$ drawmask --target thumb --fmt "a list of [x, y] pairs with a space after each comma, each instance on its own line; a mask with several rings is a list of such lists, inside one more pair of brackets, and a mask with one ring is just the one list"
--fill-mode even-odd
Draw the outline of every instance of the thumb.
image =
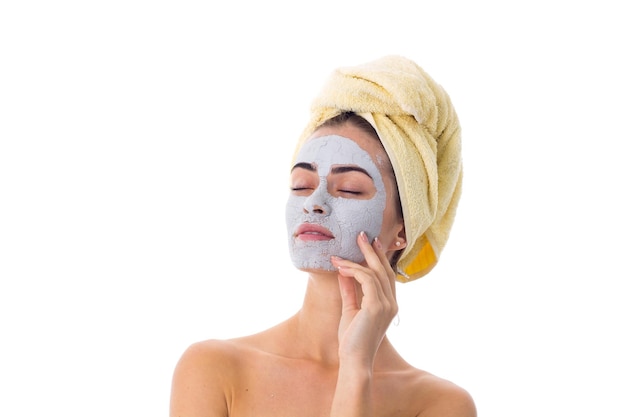
[[338, 279], [342, 301], [342, 309], [344, 312], [358, 310], [359, 308], [357, 300], [357, 296], [356, 281], [354, 278], [344, 276], [338, 273]]

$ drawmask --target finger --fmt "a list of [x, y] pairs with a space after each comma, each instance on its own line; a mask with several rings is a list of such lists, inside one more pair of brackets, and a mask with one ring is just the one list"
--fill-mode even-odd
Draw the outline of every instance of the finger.
[[373, 270], [379, 280], [379, 283], [382, 290], [386, 297], [393, 297], [395, 300], [395, 284], [390, 277], [395, 277], [395, 273], [393, 271], [380, 242], [376, 237], [371, 245], [365, 233], [361, 232], [357, 238], [358, 244], [365, 258], [367, 266]]
[[391, 294], [395, 300], [396, 294], [396, 272], [391, 266], [380, 240], [379, 240], [377, 236], [374, 240], [373, 245], [374, 249], [378, 256], [385, 270], [385, 273], [387, 277], [386, 284], [382, 286], [385, 291], [387, 295]]
[[342, 302], [342, 306], [344, 311], [349, 310], [358, 310], [359, 308], [357, 297], [357, 292], [354, 278], [349, 276], [345, 276], [340, 273], [338, 276], [338, 280]]
[[331, 256], [331, 262], [337, 269], [337, 271], [340, 276], [353, 278], [356, 282], [354, 284], [362, 285], [365, 281], [364, 276], [371, 275], [373, 280], [375, 279], [373, 277], [376, 273], [369, 268], [357, 263], [337, 256]]
[[382, 271], [381, 267], [380, 259], [373, 246], [369, 241], [369, 239], [365, 232], [361, 231], [357, 238], [357, 244], [361, 251], [364, 256], [366, 264], [371, 268], [378, 272], [378, 271]]
[[355, 283], [359, 285], [363, 296], [362, 303], [370, 300], [373, 302], [381, 302], [388, 297], [386, 296], [381, 284], [381, 278], [377, 276], [376, 272], [370, 268], [362, 265], [339, 257], [334, 256], [331, 257], [331, 261], [338, 270], [339, 275], [345, 277], [350, 277], [354, 279]]

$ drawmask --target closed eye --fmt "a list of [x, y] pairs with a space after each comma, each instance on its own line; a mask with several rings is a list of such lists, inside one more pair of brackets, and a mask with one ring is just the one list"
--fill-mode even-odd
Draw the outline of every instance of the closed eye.
[[314, 191], [315, 187], [305, 186], [292, 186], [294, 187], [290, 187], [290, 188], [292, 195], [297, 196], [306, 196], [311, 195]]

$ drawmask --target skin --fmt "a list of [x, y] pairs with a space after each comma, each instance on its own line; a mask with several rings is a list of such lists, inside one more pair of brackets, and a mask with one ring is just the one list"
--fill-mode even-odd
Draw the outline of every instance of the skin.
[[389, 263], [391, 255], [405, 246], [403, 220], [398, 218], [393, 197], [393, 179], [385, 165], [386, 157], [380, 143], [352, 124], [319, 129], [310, 139], [331, 135], [338, 135], [352, 140], [377, 162], [387, 192], [380, 236], [358, 235], [355, 239], [364, 259], [361, 263], [335, 257], [330, 260], [335, 270], [308, 269], [308, 284], [301, 309], [293, 316], [271, 328], [256, 334], [229, 340], [208, 340], [194, 344], [185, 351], [178, 363], [173, 376], [170, 415], [174, 417], [213, 417], [234, 416], [277, 417], [288, 416], [375, 417], [476, 417], [474, 402], [467, 392], [454, 384], [411, 366], [399, 355], [384, 334], [398, 310], [395, 294], [395, 274]]
[[358, 234], [364, 230], [368, 236], [378, 236], [381, 230], [384, 210], [386, 205], [386, 194], [381, 172], [367, 152], [350, 139], [335, 135], [318, 137], [305, 143], [295, 160], [291, 175], [292, 191], [287, 203], [286, 214], [289, 247], [292, 260], [296, 267], [303, 270], [320, 269], [335, 270], [331, 260], [331, 254], [360, 263], [365, 260], [356, 242]]

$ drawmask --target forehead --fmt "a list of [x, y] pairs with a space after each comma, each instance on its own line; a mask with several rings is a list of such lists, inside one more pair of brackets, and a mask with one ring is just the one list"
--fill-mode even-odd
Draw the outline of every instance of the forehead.
[[336, 135], [351, 139], [363, 150], [367, 152], [380, 170], [385, 173], [393, 173], [389, 158], [381, 142], [378, 137], [360, 127], [352, 122], [349, 121], [339, 125], [331, 125], [319, 127], [311, 136], [309, 140], [316, 138], [325, 136]]
[[364, 168], [372, 173], [377, 172], [378, 168], [367, 151], [362, 148], [354, 141], [348, 138], [338, 135], [327, 135], [312, 138], [305, 143], [302, 147], [296, 158], [296, 163], [305, 162], [310, 163], [314, 163], [319, 173], [325, 175], [333, 165], [355, 165]]

